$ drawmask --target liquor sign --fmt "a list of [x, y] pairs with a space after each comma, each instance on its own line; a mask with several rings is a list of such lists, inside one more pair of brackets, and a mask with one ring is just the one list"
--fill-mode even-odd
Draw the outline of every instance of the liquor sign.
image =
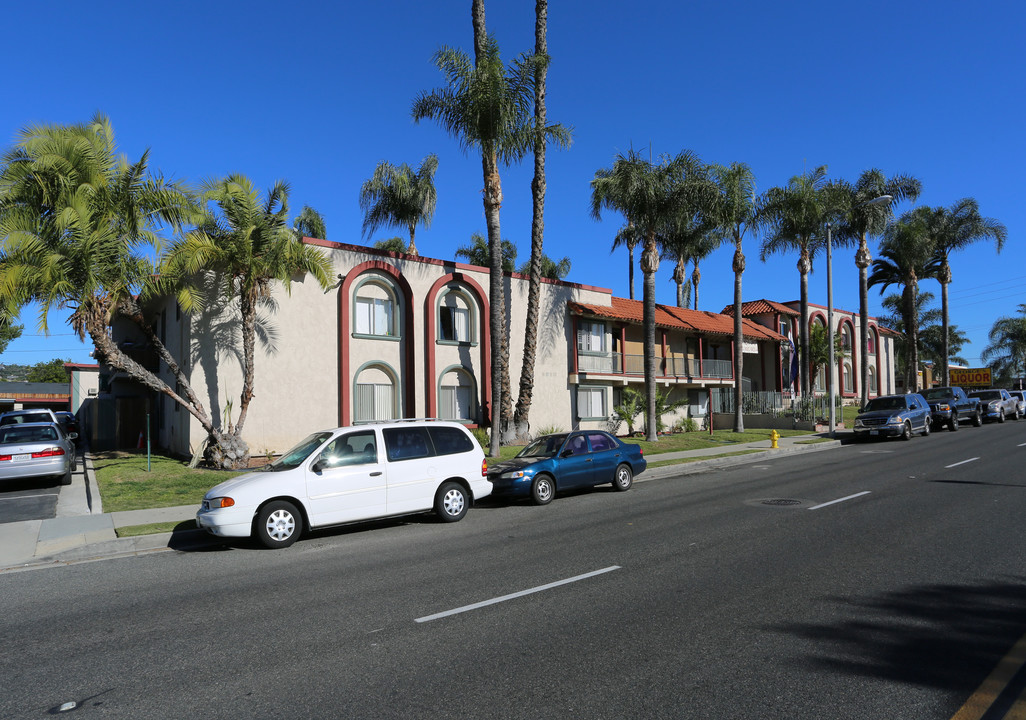
[[990, 368], [971, 368], [969, 369], [949, 369], [948, 373], [950, 384], [963, 387], [992, 387], [992, 376]]

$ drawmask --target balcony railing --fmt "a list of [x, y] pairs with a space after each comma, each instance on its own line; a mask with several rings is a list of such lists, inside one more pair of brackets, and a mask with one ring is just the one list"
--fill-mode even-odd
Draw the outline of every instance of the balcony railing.
[[[664, 377], [717, 379], [729, 379], [733, 377], [732, 363], [727, 360], [704, 359], [700, 362], [696, 359], [676, 357], [664, 358], [657, 358], [657, 376]], [[609, 353], [604, 355], [578, 354], [578, 370], [584, 372], [631, 375], [636, 376], [644, 376], [644, 355]]]

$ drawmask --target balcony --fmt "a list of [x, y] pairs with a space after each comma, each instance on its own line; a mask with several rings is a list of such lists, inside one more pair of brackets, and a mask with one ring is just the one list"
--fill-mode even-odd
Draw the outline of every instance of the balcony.
[[[675, 357], [669, 358], [656, 358], [656, 373], [658, 377], [669, 377], [691, 379], [733, 379], [732, 363], [728, 360], [705, 359], [701, 360]], [[578, 354], [578, 371], [582, 373], [617, 374], [644, 377], [644, 355], [608, 353], [606, 354]]]

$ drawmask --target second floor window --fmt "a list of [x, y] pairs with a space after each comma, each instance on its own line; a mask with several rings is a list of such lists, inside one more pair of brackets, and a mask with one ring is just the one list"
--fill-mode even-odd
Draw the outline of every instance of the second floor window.
[[357, 334], [386, 336], [394, 335], [393, 316], [394, 308], [391, 299], [357, 297], [356, 302], [356, 313], [355, 322]]
[[440, 310], [440, 339], [445, 341], [464, 342], [470, 342], [470, 314], [467, 308], [443, 306]]
[[581, 352], [594, 353], [601, 353], [605, 352], [605, 327], [603, 323], [582, 321], [579, 325], [578, 332], [578, 349]]

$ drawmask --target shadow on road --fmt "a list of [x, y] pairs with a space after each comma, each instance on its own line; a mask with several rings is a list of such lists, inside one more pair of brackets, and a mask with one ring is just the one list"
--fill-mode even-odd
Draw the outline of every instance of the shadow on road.
[[1006, 580], [972, 586], [962, 585], [937, 585], [914, 587], [869, 599], [833, 598], [829, 600], [859, 618], [838, 624], [794, 623], [769, 628], [811, 640], [818, 649], [804, 660], [828, 672], [864, 676], [947, 690], [958, 689], [971, 693], [1026, 631], [1026, 578], [1010, 577]]

